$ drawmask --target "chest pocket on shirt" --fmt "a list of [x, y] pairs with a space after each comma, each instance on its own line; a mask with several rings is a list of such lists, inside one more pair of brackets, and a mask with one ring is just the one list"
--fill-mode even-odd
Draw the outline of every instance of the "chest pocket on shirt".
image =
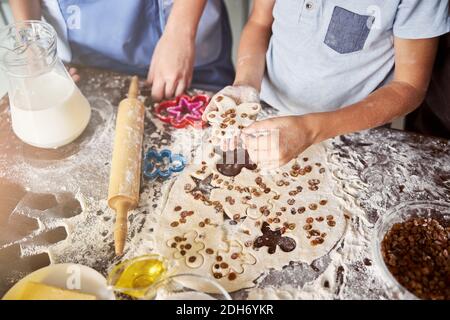
[[363, 49], [370, 32], [370, 27], [374, 21], [374, 17], [370, 16], [357, 14], [343, 8], [336, 6], [334, 9], [332, 16], [324, 42], [328, 46], [335, 51], [341, 54], [347, 54], [359, 51]]

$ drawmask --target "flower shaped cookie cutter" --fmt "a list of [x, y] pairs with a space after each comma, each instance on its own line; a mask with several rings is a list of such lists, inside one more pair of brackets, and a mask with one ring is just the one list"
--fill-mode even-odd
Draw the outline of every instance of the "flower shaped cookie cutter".
[[165, 179], [169, 178], [172, 174], [176, 172], [181, 172], [185, 168], [186, 162], [185, 158], [180, 154], [174, 154], [169, 150], [165, 149], [159, 152], [155, 150], [151, 149], [146, 154], [144, 160], [144, 168], [143, 172], [146, 177], [150, 179], [154, 179], [159, 178]]
[[196, 95], [194, 96], [182, 95], [173, 100], [164, 101], [156, 105], [155, 110], [156, 116], [162, 121], [170, 124], [176, 128], [184, 128], [188, 126], [192, 126], [196, 128], [202, 128], [206, 126], [206, 122], [202, 121], [202, 115], [211, 98], [206, 95]]

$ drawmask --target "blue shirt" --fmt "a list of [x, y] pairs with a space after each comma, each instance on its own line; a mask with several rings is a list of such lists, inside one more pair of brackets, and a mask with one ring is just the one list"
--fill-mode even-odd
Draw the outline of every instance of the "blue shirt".
[[[44, 18], [54, 26], [59, 36], [58, 52], [64, 61], [82, 65], [93, 66], [126, 73], [146, 76], [155, 47], [162, 34], [173, 6], [173, 0], [43, 0], [43, 6]], [[231, 60], [231, 33], [226, 8], [221, 0], [208, 0], [204, 13], [200, 21], [196, 42], [196, 56], [193, 81], [194, 85], [208, 84], [217, 87], [225, 86], [233, 81], [234, 73]]]
[[330, 111], [361, 101], [379, 87], [386, 83], [392, 78], [394, 67], [394, 37], [409, 39], [430, 38], [444, 34], [450, 31], [448, 0], [277, 0], [273, 12], [274, 20], [272, 28], [273, 32], [266, 58], [267, 68], [263, 82], [261, 96], [263, 100], [286, 114], [303, 114]]

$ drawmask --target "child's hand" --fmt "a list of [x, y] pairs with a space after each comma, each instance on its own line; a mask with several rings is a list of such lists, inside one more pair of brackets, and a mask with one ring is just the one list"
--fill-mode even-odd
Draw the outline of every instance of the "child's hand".
[[78, 70], [76, 68], [70, 67], [68, 69], [69, 74], [75, 83], [77, 83], [81, 79], [78, 73]]
[[163, 34], [155, 49], [151, 63], [147, 79], [151, 86], [151, 93], [153, 101], [159, 101], [163, 99], [169, 99], [182, 94], [190, 85], [192, 79], [195, 54], [195, 39], [191, 39], [182, 35], [167, 34]]
[[297, 156], [315, 142], [315, 135], [314, 130], [309, 129], [311, 126], [311, 122], [307, 120], [309, 116], [289, 116], [287, 117], [278, 117], [256, 122], [247, 128], [243, 130], [242, 138], [244, 145], [248, 152], [252, 161], [256, 163], [261, 167], [269, 169], [277, 168], [284, 165]]

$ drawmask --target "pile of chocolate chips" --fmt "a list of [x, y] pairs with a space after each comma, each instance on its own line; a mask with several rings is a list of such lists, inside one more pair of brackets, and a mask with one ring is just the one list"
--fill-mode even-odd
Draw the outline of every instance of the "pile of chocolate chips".
[[412, 218], [404, 222], [394, 224], [390, 230], [383, 239], [381, 249], [384, 260], [388, 268], [400, 284], [416, 296], [422, 299], [446, 300], [450, 299], [450, 226], [444, 227], [438, 220], [431, 218]]

